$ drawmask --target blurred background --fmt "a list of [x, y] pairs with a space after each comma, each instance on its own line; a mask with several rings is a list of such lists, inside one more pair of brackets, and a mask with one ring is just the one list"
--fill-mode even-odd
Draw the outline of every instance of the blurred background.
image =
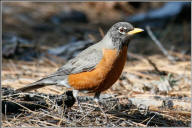
[[[19, 41], [20, 45], [29, 44], [38, 49], [41, 47], [48, 47], [48, 49], [53, 48], [74, 42], [85, 41], [86, 46], [80, 46], [81, 48], [76, 48], [66, 55], [65, 50], [59, 53], [54, 51], [50, 51], [51, 54], [63, 55], [63, 57], [68, 59], [72, 57], [74, 53], [87, 47], [92, 41], [96, 42], [102, 39], [102, 37], [113, 24], [120, 21], [126, 21], [132, 23], [135, 27], [140, 27], [144, 29], [148, 25], [150, 26], [156, 36], [167, 50], [174, 52], [178, 51], [185, 54], [190, 54], [191, 17], [191, 4], [184, 2], [170, 2], [166, 3], [162, 2], [94, 2], [74, 2], [70, 3], [64, 2], [59, 3], [55, 2], [48, 3], [44, 2], [3, 2], [3, 57], [7, 58], [11, 57], [24, 60], [30, 60], [39, 56], [37, 51], [32, 51], [35, 49], [25, 48], [27, 49], [18, 48], [14, 51], [11, 47], [11, 52], [7, 45], [10, 40], [13, 42]], [[147, 55], [161, 53], [152, 41], [146, 31], [136, 38], [130, 46], [129, 51], [132, 52]], [[13, 48], [17, 45], [12, 42]], [[21, 56], [25, 54], [25, 57]]]
[[[175, 118], [181, 122], [172, 122], [168, 121], [164, 124], [158, 122], [163, 119], [156, 118], [150, 123], [140, 120], [141, 124], [153, 126], [190, 126], [190, 113], [191, 109], [190, 100], [191, 94], [190, 90], [191, 80], [191, 68], [190, 64], [191, 52], [191, 2], [70, 2], [3, 2], [2, 9], [3, 22], [2, 49], [3, 62], [2, 71], [2, 87], [18, 88], [35, 81], [55, 71], [70, 59], [74, 57], [81, 51], [91, 45], [102, 39], [110, 27], [117, 22], [122, 21], [130, 22], [133, 26], [143, 28], [145, 32], [136, 35], [130, 44], [128, 54], [127, 63], [120, 78], [111, 89], [107, 90], [108, 94], [116, 94], [131, 97], [138, 97], [151, 100], [150, 95], [155, 95], [164, 97], [173, 98], [177, 101], [177, 105], [181, 108], [174, 110], [177, 111], [183, 110], [180, 114], [170, 113], [165, 113]], [[51, 86], [35, 90], [38, 92], [50, 94], [61, 94], [66, 90], [60, 87]], [[11, 125], [4, 120], [4, 126], [9, 126]], [[151, 118], [143, 114], [142, 117]], [[131, 126], [129, 125], [118, 125], [121, 126]], [[65, 126], [73, 126], [71, 125], [62, 125]], [[12, 122], [17, 121], [12, 119]], [[184, 110], [185, 114], [182, 113]], [[134, 121], [138, 123], [135, 119]]]

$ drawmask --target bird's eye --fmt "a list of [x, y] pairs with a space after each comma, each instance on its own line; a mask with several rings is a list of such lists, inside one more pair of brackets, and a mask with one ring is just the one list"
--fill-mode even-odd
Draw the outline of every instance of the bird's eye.
[[120, 26], [119, 31], [121, 34], [125, 34], [126, 32], [126, 28], [122, 27], [121, 28]]
[[125, 31], [123, 30], [125, 29], [121, 28], [119, 30], [121, 33]]

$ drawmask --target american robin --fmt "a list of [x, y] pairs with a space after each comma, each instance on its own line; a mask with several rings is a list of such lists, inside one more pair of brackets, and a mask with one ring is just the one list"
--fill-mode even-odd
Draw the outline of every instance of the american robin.
[[65, 86], [69, 88], [73, 88], [73, 93], [74, 97], [77, 97], [78, 92], [94, 92], [95, 96], [94, 98], [98, 101], [101, 92], [108, 89], [116, 82], [120, 75], [126, 62], [128, 45], [130, 41], [131, 37], [137, 33], [144, 31], [139, 28], [134, 28], [130, 23], [126, 22], [118, 22], [112, 26], [102, 40], [84, 50], [74, 58], [70, 60], [64, 65], [60, 68], [54, 73], [33, 83], [21, 88], [16, 89], [22, 91], [27, 91], [37, 89], [48, 85], [52, 85]]

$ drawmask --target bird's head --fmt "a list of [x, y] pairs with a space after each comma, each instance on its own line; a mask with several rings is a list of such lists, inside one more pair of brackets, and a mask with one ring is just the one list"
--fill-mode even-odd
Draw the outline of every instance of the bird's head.
[[134, 28], [130, 23], [126, 22], [119, 22], [115, 24], [109, 29], [109, 30], [107, 34], [114, 44], [115, 45], [124, 45], [128, 44], [128, 43], [132, 36], [136, 34], [145, 31], [142, 29], [138, 28]]

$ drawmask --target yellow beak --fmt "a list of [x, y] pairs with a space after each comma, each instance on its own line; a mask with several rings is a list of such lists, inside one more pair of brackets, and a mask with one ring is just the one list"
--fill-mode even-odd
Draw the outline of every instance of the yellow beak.
[[134, 35], [138, 33], [143, 32], [145, 30], [138, 28], [134, 28], [134, 29], [128, 32], [127, 34], [130, 35]]

